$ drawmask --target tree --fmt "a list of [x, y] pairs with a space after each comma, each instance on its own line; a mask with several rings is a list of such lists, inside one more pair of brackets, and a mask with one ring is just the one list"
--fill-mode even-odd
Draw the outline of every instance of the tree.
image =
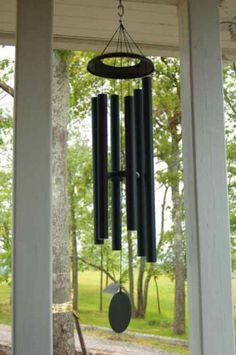
[[182, 153], [181, 138], [182, 140], [181, 127], [180, 94], [179, 81], [179, 65], [178, 60], [161, 58], [155, 61], [156, 69], [156, 74], [154, 78], [154, 145], [157, 158], [164, 163], [165, 168], [157, 172], [157, 180], [164, 186], [169, 186], [171, 191], [172, 211], [172, 239], [168, 245], [168, 253], [172, 252], [172, 269], [174, 273], [175, 285], [174, 319], [173, 330], [175, 334], [183, 334], [185, 331], [185, 277], [186, 273], [185, 258], [185, 237], [183, 227], [184, 216], [183, 201]]
[[[70, 301], [70, 276], [69, 253], [69, 240], [67, 210], [67, 177], [66, 173], [67, 149], [66, 151], [67, 143], [66, 139], [67, 135], [68, 108], [69, 94], [68, 67], [67, 59], [68, 58], [68, 52], [58, 51], [53, 54], [53, 76], [52, 115], [53, 137], [53, 152], [52, 165], [53, 175], [52, 192], [53, 196], [52, 201], [52, 212], [53, 226], [52, 230], [53, 240], [53, 304], [64, 304]], [[74, 339], [74, 331], [73, 320], [71, 312], [65, 312], [63, 313], [55, 313], [53, 317], [53, 322], [54, 354], [71, 354], [75, 352]], [[3, 224], [4, 236], [3, 243], [5, 254], [0, 254], [6, 263], [10, 264], [10, 257], [11, 237], [11, 223], [8, 215]], [[14, 89], [9, 86], [6, 81], [9, 75], [13, 70], [9, 66], [11, 63], [7, 60], [0, 62], [0, 71], [1, 75], [0, 88], [13, 97], [14, 97]], [[6, 208], [5, 206], [5, 214], [9, 215]]]
[[11, 283], [11, 259], [12, 241], [11, 224], [12, 212], [11, 214], [12, 209], [11, 198], [12, 184], [11, 173], [2, 171], [0, 171], [0, 283], [3, 282]]
[[231, 65], [225, 66], [223, 71], [224, 77], [224, 91], [225, 107], [226, 117], [225, 124], [227, 156], [228, 183], [229, 203], [230, 219], [230, 223], [232, 255], [232, 267], [234, 271], [236, 268], [236, 136], [235, 132], [236, 124], [236, 85], [235, 87], [236, 79], [236, 63], [232, 63]]
[[[69, 95], [70, 91], [69, 86], [68, 61], [70, 54], [63, 51], [55, 51], [53, 57], [53, 70], [52, 93], [52, 127], [53, 131], [52, 160], [52, 217], [53, 225], [52, 229], [53, 241], [53, 304], [66, 304], [70, 302], [70, 268], [69, 245], [68, 205], [67, 180], [67, 132]], [[61, 313], [59, 312], [53, 314], [53, 342], [54, 340], [53, 350], [55, 355], [64, 354], [75, 354], [74, 333], [74, 327], [72, 314], [70, 310], [65, 311]]]
[[[0, 109], [0, 187], [0, 283], [3, 282], [11, 283], [11, 261], [12, 239], [12, 230], [11, 226], [12, 216], [12, 144], [13, 122], [11, 115], [6, 108]], [[0, 93], [0, 101], [7, 95], [14, 96], [14, 91], [12, 87], [7, 84], [13, 73], [13, 63], [8, 59], [4, 59], [0, 61], [0, 88], [2, 89]]]
[[93, 227], [91, 222], [92, 220], [92, 195], [91, 172], [91, 152], [89, 147], [82, 139], [78, 138], [75, 145], [69, 147], [68, 152], [68, 187], [69, 195], [70, 217], [70, 232], [71, 244], [72, 276], [73, 300], [73, 308], [78, 312], [78, 251], [80, 244], [81, 246], [82, 239], [87, 239]]

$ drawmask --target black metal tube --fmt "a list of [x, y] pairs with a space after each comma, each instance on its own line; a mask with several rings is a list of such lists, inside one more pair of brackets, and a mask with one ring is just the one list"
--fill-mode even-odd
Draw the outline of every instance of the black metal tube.
[[97, 127], [98, 152], [97, 159], [97, 173], [98, 203], [98, 212], [97, 210], [98, 218], [98, 235], [100, 239], [108, 239], [108, 182], [107, 159], [107, 94], [98, 94], [98, 105], [97, 116], [98, 114]]
[[[119, 106], [119, 95], [111, 95], [110, 99], [111, 105], [111, 168], [114, 173], [120, 171], [120, 124], [119, 119], [120, 121]], [[121, 250], [121, 206], [120, 185], [120, 179], [112, 179], [112, 250]]]
[[124, 100], [125, 106], [125, 140], [126, 162], [126, 197], [127, 219], [127, 227], [128, 231], [132, 231], [137, 230], [137, 187], [136, 164], [136, 159], [135, 128], [134, 105], [133, 96], [126, 96]]
[[147, 234], [147, 213], [146, 202], [145, 179], [145, 157], [144, 134], [144, 129], [142, 93], [142, 89], [135, 89], [134, 92], [134, 105], [136, 137], [136, 152], [137, 172], [139, 173], [139, 177], [137, 181], [137, 214], [138, 218], [137, 225], [138, 223], [137, 240], [137, 256], [146, 256]]
[[99, 223], [98, 218], [98, 198], [97, 173], [98, 175], [97, 166], [97, 152], [98, 148], [97, 143], [97, 124], [98, 120], [97, 115], [97, 101], [98, 101], [97, 97], [93, 97], [92, 100], [92, 139], [93, 171], [93, 192], [94, 214], [94, 242], [96, 245], [99, 244], [103, 244], [104, 242], [103, 240], [99, 239], [98, 224]]
[[155, 217], [155, 200], [154, 177], [154, 172], [153, 149], [153, 134], [152, 111], [152, 82], [150, 77], [146, 77], [142, 79], [143, 97], [144, 132], [145, 142], [145, 176], [146, 198], [147, 220], [147, 253], [146, 257], [148, 262], [156, 262], [156, 240]]

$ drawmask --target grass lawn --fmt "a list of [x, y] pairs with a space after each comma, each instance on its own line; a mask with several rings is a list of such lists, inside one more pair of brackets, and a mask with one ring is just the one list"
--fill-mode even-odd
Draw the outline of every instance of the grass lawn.
[[11, 320], [10, 309], [10, 289], [8, 285], [4, 284], [0, 284], [0, 324], [10, 324]]
[[[146, 320], [138, 319], [132, 319], [128, 330], [132, 331], [155, 334], [167, 336], [173, 336], [172, 331], [173, 304], [174, 298], [174, 283], [170, 281], [168, 277], [160, 277], [158, 284], [159, 284], [159, 289], [161, 304], [161, 316], [158, 315], [154, 282], [150, 284], [149, 296]], [[109, 327], [108, 314], [108, 306], [112, 296], [108, 294], [104, 294], [103, 301], [103, 312], [99, 312], [99, 272], [88, 271], [79, 274], [79, 287], [80, 291], [79, 304], [79, 311], [81, 319], [81, 323], [86, 324], [92, 324], [102, 326]]]
[[[157, 310], [155, 288], [154, 283], [150, 284], [149, 298], [146, 318], [145, 320], [139, 319], [132, 319], [128, 331], [140, 332], [173, 337], [172, 328], [174, 292], [174, 283], [170, 281], [170, 279], [162, 275], [158, 280], [161, 304], [161, 314], [159, 317]], [[86, 271], [79, 273], [79, 311], [81, 323], [84, 324], [96, 325], [109, 328], [108, 315], [108, 308], [111, 297], [108, 293], [103, 295], [103, 311], [99, 313], [99, 272], [93, 271]], [[5, 284], [0, 285], [0, 324], [10, 324], [10, 287]], [[233, 280], [234, 301], [236, 305], [236, 280]], [[181, 338], [188, 338], [188, 329], [186, 333], [186, 336]]]

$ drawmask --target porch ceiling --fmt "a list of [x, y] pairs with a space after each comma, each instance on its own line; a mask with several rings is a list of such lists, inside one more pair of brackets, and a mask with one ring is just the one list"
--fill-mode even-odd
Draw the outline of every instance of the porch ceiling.
[[[81, 50], [101, 51], [113, 33], [117, 25], [117, 0], [55, 0], [54, 31], [54, 48]], [[133, 36], [144, 52], [149, 55], [178, 56], [178, 25], [177, 0], [123, 0], [125, 7], [125, 17], [124, 22], [128, 30]], [[16, 17], [16, 0], [0, 0], [0, 44], [14, 44], [15, 37]], [[234, 36], [231, 36], [228, 30], [224, 30], [221, 35], [222, 39], [223, 57], [227, 60], [236, 60], [236, 30]], [[236, 21], [236, 0], [224, 0], [220, 2], [220, 21]]]

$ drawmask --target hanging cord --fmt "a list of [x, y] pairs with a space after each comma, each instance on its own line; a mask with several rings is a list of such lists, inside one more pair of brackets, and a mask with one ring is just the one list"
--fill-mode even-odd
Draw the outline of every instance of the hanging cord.
[[121, 170], [125, 170], [126, 168], [125, 160], [124, 155], [124, 146], [123, 142], [124, 134], [124, 108], [123, 91], [123, 82], [124, 81], [120, 80], [120, 108], [121, 118], [120, 116], [121, 124], [120, 128], [121, 130], [121, 139], [120, 143], [121, 159]]
[[[121, 116], [122, 114], [121, 121], [121, 133], [120, 131], [121, 137], [120, 143], [121, 157], [121, 170], [123, 165], [123, 169], [125, 169], [125, 165], [123, 155], [123, 136], [124, 130], [122, 124], [124, 118], [124, 114], [123, 97], [123, 84], [122, 80], [120, 80], [120, 84], [121, 98], [120, 103], [121, 101]], [[120, 294], [122, 291], [122, 249], [121, 247], [120, 254]], [[123, 187], [121, 183], [121, 202], [123, 199]], [[122, 65], [122, 57], [121, 59], [121, 67]]]
[[141, 85], [141, 81], [142, 80], [138, 79], [138, 89], [140, 89]]
[[124, 41], [126, 45], [126, 48], [128, 45], [128, 49], [127, 52], [133, 53], [133, 51], [130, 43], [125, 31], [126, 31], [123, 25], [123, 35]]
[[[124, 7], [122, 4], [122, 0], [119, 0], [118, 13], [118, 14], [120, 18], [120, 50], [122, 53], [122, 34], [124, 39], [124, 28], [122, 22], [122, 18], [124, 15]], [[121, 247], [120, 254], [120, 294], [122, 291], [122, 249]], [[121, 97], [121, 113], [124, 118], [123, 112], [123, 108], [122, 104], [123, 100], [123, 83], [121, 79], [120, 83]], [[122, 134], [121, 137], [121, 160], [122, 158], [121, 165], [122, 167], [122, 161], [123, 161], [122, 156]], [[121, 56], [120, 61], [120, 65], [121, 67], [123, 66], [122, 59], [123, 59]], [[122, 126], [121, 124], [121, 128], [122, 130]]]
[[128, 94], [130, 97], [131, 93], [131, 83], [129, 79], [128, 81]]
[[128, 43], [130, 38], [131, 42], [136, 48], [143, 57], [144, 55], [144, 54], [138, 45], [131, 36], [128, 31], [124, 28], [124, 30], [127, 36], [128, 41]]
[[[121, 35], [122, 29], [120, 25], [119, 27], [119, 32], [116, 45], [116, 52], [118, 52], [120, 45], [121, 39]], [[116, 91], [116, 87], [117, 87], [116, 83], [116, 79], [115, 78], [113, 82], [114, 88], [114, 92]], [[116, 67], [117, 59], [117, 57], [115, 57], [113, 64], [114, 67]]]
[[100, 257], [100, 265], [102, 271], [103, 268], [103, 244], [101, 244]]
[[113, 94], [116, 94], [116, 79], [113, 79], [111, 83], [112, 83]]
[[111, 43], [115, 36], [118, 32], [119, 30], [120, 32], [120, 25], [119, 25], [115, 32], [110, 39], [106, 46], [101, 54], [104, 54], [107, 49]]
[[120, 294], [122, 291], [122, 249], [121, 247], [120, 254]]
[[140, 89], [141, 85], [141, 81], [138, 77], [136, 80], [135, 78], [135, 87], [136, 89]]

